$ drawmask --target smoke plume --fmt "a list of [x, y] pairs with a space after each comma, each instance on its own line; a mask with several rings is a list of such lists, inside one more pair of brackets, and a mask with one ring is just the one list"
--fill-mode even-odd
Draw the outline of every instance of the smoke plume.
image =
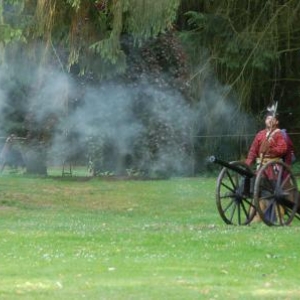
[[[248, 124], [247, 117], [240, 112], [236, 101], [229, 100], [224, 96], [229, 88], [221, 86], [217, 81], [211, 78], [207, 80], [194, 104], [188, 103], [180, 92], [167, 87], [163, 88], [144, 78], [132, 84], [110, 81], [92, 85], [73, 78], [68, 74], [54, 68], [33, 67], [19, 62], [18, 72], [7, 72], [4, 66], [0, 71], [0, 112], [2, 116], [0, 126], [3, 136], [14, 132], [16, 119], [8, 126], [9, 109], [17, 111], [24, 116], [31, 116], [29, 129], [41, 132], [47, 144], [47, 164], [60, 165], [67, 161], [78, 164], [92, 164], [96, 171], [100, 173], [108, 171], [117, 174], [132, 172], [138, 172], [151, 176], [194, 175], [197, 160], [206, 155], [205, 150], [214, 151], [213, 147], [219, 147], [221, 143], [215, 142], [207, 147], [208, 141], [198, 136], [205, 135], [225, 135], [237, 133]], [[22, 103], [21, 113], [13, 106], [17, 103]], [[27, 131], [18, 130], [21, 134]], [[9, 70], [17, 70], [15, 66]]]

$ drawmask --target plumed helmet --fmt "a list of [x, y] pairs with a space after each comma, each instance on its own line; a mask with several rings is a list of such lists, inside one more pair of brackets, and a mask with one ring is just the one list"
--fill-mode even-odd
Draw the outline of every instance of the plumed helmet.
[[268, 106], [266, 111], [265, 114], [265, 119], [269, 116], [275, 117], [277, 120], [279, 117], [279, 115], [277, 111], [277, 102], [274, 103]]

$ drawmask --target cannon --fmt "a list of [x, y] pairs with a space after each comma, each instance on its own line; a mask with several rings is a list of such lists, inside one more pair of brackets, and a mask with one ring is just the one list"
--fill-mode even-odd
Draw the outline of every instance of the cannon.
[[257, 170], [253, 170], [243, 162], [239, 161], [227, 162], [213, 156], [209, 156], [208, 162], [217, 164], [222, 167], [217, 179], [216, 190], [216, 203], [218, 211], [221, 217], [226, 224], [237, 225], [247, 225], [254, 221], [257, 216], [268, 226], [284, 226], [290, 224], [294, 218], [300, 219], [299, 196], [299, 192], [297, 186], [297, 181], [295, 177], [292, 173], [290, 167], [280, 160], [276, 161], [270, 161], [263, 165]]

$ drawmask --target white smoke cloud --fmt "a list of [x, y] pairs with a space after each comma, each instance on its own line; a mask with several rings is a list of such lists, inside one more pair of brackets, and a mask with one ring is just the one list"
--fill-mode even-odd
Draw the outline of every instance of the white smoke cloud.
[[[99, 145], [104, 147], [105, 143], [109, 143], [112, 158], [116, 166], [122, 166], [126, 157], [134, 157], [137, 163], [132, 165], [139, 169], [148, 168], [153, 173], [168, 169], [170, 173], [181, 174], [192, 173], [195, 157], [192, 149], [195, 137], [199, 134], [230, 134], [238, 132], [240, 125], [247, 123], [247, 116], [240, 113], [237, 102], [228, 100], [225, 96], [228, 92], [229, 87], [222, 86], [209, 74], [208, 78], [203, 86], [196, 105], [190, 105], [179, 92], [168, 88], [162, 89], [144, 79], [134, 84], [117, 83], [112, 81], [99, 84], [99, 86], [85, 84], [81, 86], [66, 73], [53, 68], [26, 67], [26, 61], [20, 68], [19, 74], [15, 74], [16, 84], [10, 81], [12, 73], [0, 72], [0, 83], [11, 82], [7, 85], [0, 85], [0, 113], [9, 101], [8, 92], [17, 87], [18, 82], [25, 81], [29, 91], [27, 97], [27, 113], [31, 112], [35, 116], [36, 122], [42, 126], [44, 121], [48, 116], [53, 115], [57, 116], [56, 128], [48, 154], [49, 162], [59, 164], [81, 152], [81, 156], [86, 158], [87, 163], [90, 153], [87, 145], [91, 139]], [[152, 144], [147, 144], [150, 139]]]
[[56, 114], [63, 115], [67, 114], [67, 102], [69, 95], [72, 91], [73, 87], [71, 78], [67, 74], [51, 68], [45, 69], [40, 68], [34, 72], [33, 72], [32, 76], [34, 76], [33, 83], [34, 81], [34, 86], [28, 100], [29, 104], [29, 110], [33, 110], [36, 120], [41, 123], [49, 114]]

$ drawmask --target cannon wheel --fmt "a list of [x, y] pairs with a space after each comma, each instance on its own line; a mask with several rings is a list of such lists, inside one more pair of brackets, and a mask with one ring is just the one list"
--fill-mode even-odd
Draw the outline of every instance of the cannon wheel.
[[289, 225], [297, 212], [299, 204], [299, 198], [296, 179], [291, 172], [291, 169], [284, 162], [269, 162], [259, 169], [256, 177], [254, 189], [254, 199], [257, 211], [260, 217], [264, 223], [270, 226], [282, 226]]
[[[251, 190], [251, 178], [246, 178], [238, 173], [225, 167], [220, 171], [217, 181], [216, 196], [216, 202], [219, 213], [224, 222], [228, 224], [237, 225], [245, 225], [249, 224], [256, 214], [256, 210], [250, 190]], [[231, 162], [230, 164], [236, 165], [245, 170], [252, 172], [248, 166], [242, 162]]]

